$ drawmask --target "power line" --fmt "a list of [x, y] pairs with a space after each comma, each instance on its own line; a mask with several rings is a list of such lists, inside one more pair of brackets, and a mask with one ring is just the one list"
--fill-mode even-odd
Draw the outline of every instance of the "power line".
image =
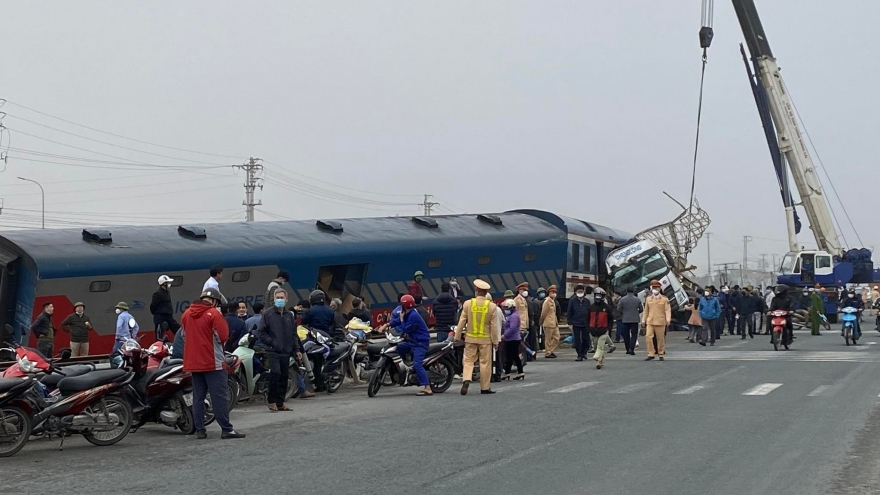
[[58, 132], [83, 139], [97, 143], [126, 150], [150, 155], [165, 158], [194, 163], [210, 165], [218, 165], [217, 163], [194, 160], [156, 153], [106, 142], [78, 134], [59, 129], [11, 114], [6, 114], [10, 117]]
[[96, 132], [135, 142], [172, 150], [215, 157], [236, 159], [240, 160], [247, 159], [247, 157], [228, 155], [199, 151], [164, 145], [147, 141], [141, 140], [102, 130], [82, 124], [51, 115], [9, 100], [0, 99], [0, 103], [5, 102], [9, 104], [53, 119], [83, 128]]
[[[296, 175], [333, 187], [338, 187], [348, 192], [352, 191], [367, 194], [383, 196], [417, 198], [422, 196], [418, 194], [404, 194], [383, 192], [379, 193], [375, 192], [362, 190], [347, 186], [337, 186], [327, 181], [306, 175], [299, 171], [290, 171]], [[280, 169], [285, 169], [282, 166], [268, 160], [264, 160], [265, 164], [274, 166]]]

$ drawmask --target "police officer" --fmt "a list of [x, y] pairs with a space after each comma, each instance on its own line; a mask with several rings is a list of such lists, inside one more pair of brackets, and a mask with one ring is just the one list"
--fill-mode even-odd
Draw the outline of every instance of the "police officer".
[[466, 395], [473, 376], [474, 363], [479, 357], [481, 394], [495, 394], [490, 388], [492, 368], [492, 351], [497, 348], [500, 341], [500, 336], [496, 330], [497, 306], [487, 296], [491, 286], [485, 281], [478, 279], [474, 281], [475, 297], [463, 303], [460, 319], [455, 331], [454, 341], [461, 341], [463, 331], [467, 328], [465, 339], [465, 345], [463, 365], [463, 384], [461, 388], [461, 394]]

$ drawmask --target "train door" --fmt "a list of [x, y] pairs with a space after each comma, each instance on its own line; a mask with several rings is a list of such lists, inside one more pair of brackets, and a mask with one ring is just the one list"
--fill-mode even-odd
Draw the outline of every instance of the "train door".
[[14, 326], [15, 313], [16, 309], [16, 297], [18, 286], [18, 266], [20, 262], [18, 259], [18, 255], [4, 248], [0, 247], [0, 335], [3, 339], [0, 341], [5, 342], [13, 336], [6, 336], [5, 326], [8, 324]]
[[349, 264], [347, 265], [335, 265], [323, 266], [319, 268], [317, 283], [317, 287], [321, 289], [327, 296], [328, 303], [334, 298], [340, 298], [343, 302], [342, 312], [347, 313], [351, 308], [351, 301], [356, 297], [362, 297], [363, 289], [366, 279], [368, 264]]

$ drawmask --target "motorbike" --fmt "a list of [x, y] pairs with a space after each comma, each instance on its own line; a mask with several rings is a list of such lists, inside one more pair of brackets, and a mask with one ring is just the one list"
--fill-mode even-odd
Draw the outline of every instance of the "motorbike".
[[[120, 348], [124, 367], [134, 372], [134, 379], [127, 385], [125, 396], [129, 401], [134, 415], [132, 433], [148, 422], [158, 423], [175, 429], [186, 435], [196, 432], [192, 407], [192, 375], [184, 371], [181, 360], [174, 360], [167, 357], [167, 351], [162, 342], [156, 342], [144, 350], [135, 340], [126, 340]], [[213, 422], [214, 416], [208, 403], [206, 424]]]
[[[243, 392], [244, 386], [238, 370], [241, 365], [241, 361], [238, 357], [231, 353], [225, 351], [225, 361], [228, 374], [227, 390], [228, 410], [231, 412], [240, 400]], [[156, 342], [150, 346], [148, 354], [147, 370], [152, 370], [168, 366], [182, 364], [182, 359], [172, 359], [173, 344], [163, 341]], [[208, 401], [210, 404], [210, 396], [208, 396]]]
[[[267, 352], [257, 345], [256, 338], [253, 334], [247, 334], [240, 339], [237, 347], [231, 354], [238, 359], [240, 364], [235, 372], [241, 391], [238, 395], [240, 399], [248, 401], [255, 395], [266, 396], [268, 392], [269, 378], [269, 365]], [[284, 400], [297, 397], [300, 393], [297, 383], [297, 376], [302, 373], [295, 357], [291, 357], [289, 363], [288, 382]]]
[[[319, 330], [302, 327], [299, 327], [307, 331], [305, 340], [301, 339], [306, 355], [310, 360], [312, 374], [320, 374], [321, 381], [329, 394], [339, 391], [347, 373], [351, 375], [356, 372], [349, 369], [349, 363], [356, 348], [355, 344], [359, 338], [357, 332], [349, 331], [344, 341], [334, 341], [327, 332]], [[318, 370], [314, 360], [315, 355], [320, 355], [324, 357], [322, 366]]]
[[[27, 376], [23, 378], [0, 378], [0, 457], [11, 457], [20, 451], [29, 440], [32, 424], [30, 415], [16, 402], [27, 401], [23, 397], [29, 393], [37, 383], [36, 379]], [[8, 348], [2, 351], [14, 353], [14, 349]]]
[[[17, 408], [29, 416], [32, 436], [44, 437], [59, 436], [62, 440], [72, 434], [81, 434], [90, 443], [100, 446], [114, 445], [126, 437], [132, 427], [133, 413], [128, 402], [121, 394], [134, 377], [134, 373], [123, 369], [94, 370], [78, 376], [64, 377], [57, 384], [57, 393], [47, 398], [34, 386], [8, 403], [11, 408]], [[50, 363], [36, 350], [20, 346], [15, 348], [18, 370], [31, 379], [41, 372], [64, 375], [64, 371]]]
[[[401, 342], [402, 338], [387, 331], [386, 336], [388, 343], [384, 346], [375, 371], [371, 375], [367, 391], [369, 397], [374, 397], [382, 386], [418, 386], [417, 378], [411, 366], [407, 366], [397, 351], [397, 344]], [[444, 393], [451, 385], [454, 377], [453, 346], [453, 340], [430, 344], [423, 363], [429, 379], [431, 388], [434, 393]]]
[[787, 351], [789, 348], [789, 344], [784, 343], [785, 330], [787, 323], [787, 317], [790, 312], [783, 310], [775, 310], [770, 311], [772, 331], [771, 339], [775, 350], [779, 350], [780, 345], [784, 346]]
[[852, 345], [857, 345], [857, 341], [861, 335], [858, 322], [861, 311], [856, 308], [848, 306], [841, 309], [843, 323], [842, 332], [848, 347], [852, 342]]

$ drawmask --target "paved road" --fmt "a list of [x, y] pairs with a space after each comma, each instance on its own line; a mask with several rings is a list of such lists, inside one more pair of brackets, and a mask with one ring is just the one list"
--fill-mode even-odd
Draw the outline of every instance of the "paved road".
[[609, 357], [603, 370], [573, 360], [568, 350], [560, 359], [529, 364], [526, 381], [496, 384], [496, 396], [459, 395], [456, 388], [431, 398], [414, 398], [415, 388], [382, 389], [378, 398], [367, 399], [365, 389], [346, 386], [337, 395], [294, 401], [292, 413], [270, 414], [256, 404], [233, 412], [235, 426], [249, 434], [245, 441], [221, 441], [215, 428], [205, 442], [157, 426], [145, 427], [114, 447], [96, 448], [77, 438], [67, 441], [61, 453], [57, 440], [32, 442], [17, 457], [2, 460], [4, 492], [37, 493], [63, 486], [68, 493], [92, 493], [165, 491], [198, 493], [251, 491], [299, 493], [319, 483], [321, 493], [473, 493], [614, 494], [669, 493], [682, 494], [859, 494], [880, 492], [880, 381], [875, 379], [880, 363], [880, 333], [867, 333], [862, 347], [848, 347], [832, 332], [817, 338], [800, 332], [791, 352], [773, 352], [766, 336], [744, 341], [725, 336], [714, 348], [685, 343], [683, 333], [672, 333], [666, 362], [649, 362], [617, 352]]

